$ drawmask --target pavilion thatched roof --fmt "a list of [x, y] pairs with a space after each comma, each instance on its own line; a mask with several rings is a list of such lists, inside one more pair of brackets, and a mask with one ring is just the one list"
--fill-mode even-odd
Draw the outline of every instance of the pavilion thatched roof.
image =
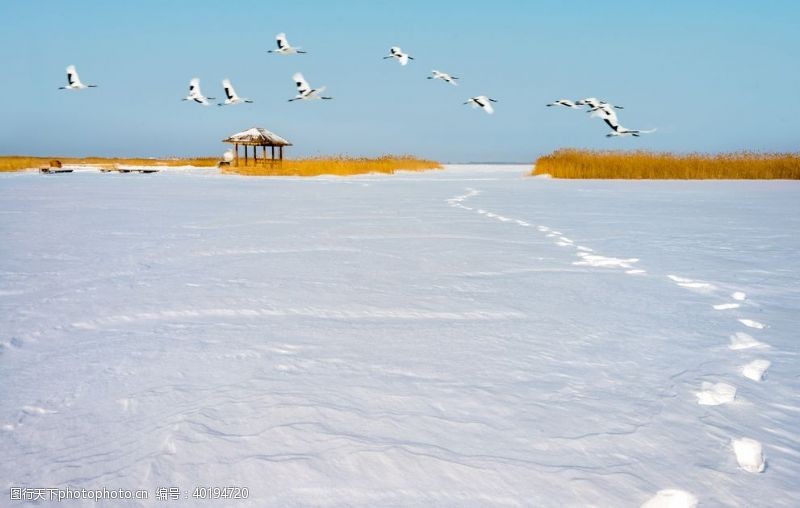
[[234, 134], [223, 140], [223, 142], [232, 143], [236, 143], [245, 145], [268, 146], [291, 146], [292, 143], [278, 135], [263, 128], [254, 127], [247, 130]]

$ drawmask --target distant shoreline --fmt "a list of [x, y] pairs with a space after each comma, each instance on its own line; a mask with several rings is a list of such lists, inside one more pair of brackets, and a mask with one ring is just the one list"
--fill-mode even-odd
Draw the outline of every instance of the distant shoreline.
[[441, 169], [440, 162], [408, 156], [387, 155], [373, 158], [339, 157], [324, 157], [301, 159], [288, 159], [273, 162], [260, 160], [256, 163], [250, 158], [247, 165], [242, 157], [239, 166], [223, 163], [215, 157], [157, 159], [153, 158], [58, 157], [0, 156], [0, 172], [9, 172], [34, 170], [56, 164], [60, 164], [64, 166], [95, 167], [99, 170], [113, 170], [122, 167], [144, 167], [148, 168], [169, 167], [177, 168], [187, 166], [202, 168], [212, 168], [219, 167], [223, 173], [251, 176], [305, 176], [336, 175], [347, 176], [360, 174], [377, 173], [391, 174], [398, 171], [421, 171]]

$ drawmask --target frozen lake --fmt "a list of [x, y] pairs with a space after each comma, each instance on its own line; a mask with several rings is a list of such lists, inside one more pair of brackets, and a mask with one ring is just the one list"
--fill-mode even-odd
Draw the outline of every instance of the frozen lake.
[[[158, 487], [178, 487], [188, 507], [195, 487], [248, 487], [248, 500], [205, 502], [209, 506], [640, 506], [663, 489], [679, 489], [695, 495], [701, 506], [797, 506], [800, 492], [800, 181], [565, 181], [525, 178], [526, 166], [451, 166], [440, 172], [346, 178], [248, 178], [201, 171], [127, 175], [88, 172], [63, 175], [0, 174], [0, 484], [5, 505], [12, 487], [147, 489], [151, 500], [108, 503], [114, 506], [154, 506]], [[756, 454], [734, 453], [733, 439], [750, 438], [762, 444], [765, 465]], [[85, 500], [57, 506], [98, 506]]]

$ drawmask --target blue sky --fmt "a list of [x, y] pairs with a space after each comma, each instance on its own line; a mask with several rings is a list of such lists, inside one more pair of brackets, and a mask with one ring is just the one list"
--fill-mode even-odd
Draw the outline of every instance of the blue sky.
[[[533, 161], [538, 155], [563, 147], [706, 151], [796, 151], [800, 145], [800, 65], [800, 3], [792, 1], [615, 1], [416, 1], [192, 2], [22, 1], [0, 0], [0, 59], [6, 72], [0, 83], [0, 154], [159, 156], [219, 155], [226, 147], [219, 141], [229, 133], [261, 125], [293, 141], [289, 156], [333, 154], [366, 155], [409, 153], [445, 161]], [[624, 127], [660, 130], [643, 138], [606, 139], [606, 126], [582, 112], [543, 106], [552, 99], [596, 96], [626, 107], [619, 117]], [[219, 108], [181, 102], [194, 75], [200, 78], [205, 94], [222, 97], [220, 80], [230, 77], [240, 95], [255, 99], [256, 104]], [[333, 101], [288, 104], [295, 91], [290, 75], [301, 70], [313, 86], [327, 85]], [[281, 30], [310, 54], [287, 57], [266, 54]], [[68, 64], [76, 64], [84, 82], [100, 84], [100, 88], [75, 92], [60, 91]], [[499, 99], [494, 117], [462, 105], [465, 99], [481, 93]], [[381, 57], [397, 44], [417, 58], [405, 68]], [[433, 68], [462, 77], [458, 88], [425, 79]]]

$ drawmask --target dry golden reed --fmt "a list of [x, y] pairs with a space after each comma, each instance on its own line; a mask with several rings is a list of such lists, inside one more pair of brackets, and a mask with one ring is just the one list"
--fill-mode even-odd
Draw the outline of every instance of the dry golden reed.
[[[391, 174], [397, 171], [421, 171], [441, 168], [440, 164], [435, 161], [420, 159], [410, 156], [394, 156], [388, 155], [375, 158], [325, 157], [292, 160], [288, 159], [273, 163], [259, 161], [258, 165], [254, 165], [251, 158], [249, 166], [224, 167], [222, 172], [254, 176], [303, 176], [336, 175], [344, 176], [371, 173], [380, 173]], [[215, 167], [220, 160], [216, 158], [152, 159], [146, 158], [111, 158], [89, 157], [83, 158], [57, 157], [0, 156], [0, 171], [16, 171], [47, 166], [50, 160], [59, 160], [65, 165], [92, 165], [102, 168], [112, 168], [117, 165], [142, 166], [146, 167], [177, 166]], [[244, 160], [240, 157], [240, 163], [244, 165]]]
[[535, 163], [533, 175], [547, 174], [556, 178], [575, 179], [800, 179], [800, 154], [782, 153], [757, 153], [745, 152], [718, 154], [689, 154], [685, 155], [642, 151], [598, 151], [571, 149], [561, 149], [540, 158]]
[[410, 156], [394, 156], [388, 155], [375, 158], [331, 157], [324, 157], [305, 159], [286, 159], [280, 162], [235, 167], [231, 166], [224, 168], [224, 172], [252, 176], [309, 176], [330, 175], [345, 176], [372, 173], [392, 174], [398, 171], [422, 171], [441, 168], [441, 164], [435, 161], [420, 159]]

